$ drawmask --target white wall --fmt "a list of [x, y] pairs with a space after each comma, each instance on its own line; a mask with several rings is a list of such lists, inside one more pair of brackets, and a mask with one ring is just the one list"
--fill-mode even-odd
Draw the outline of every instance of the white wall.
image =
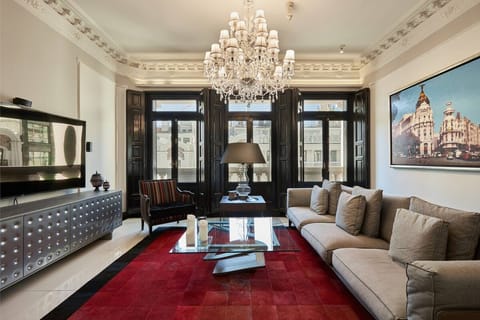
[[372, 116], [371, 114], [372, 132], [372, 182], [373, 186], [383, 189], [385, 193], [403, 195], [415, 195], [432, 202], [461, 209], [480, 211], [480, 170], [475, 172], [419, 169], [393, 168], [389, 166], [389, 139], [390, 135], [389, 108], [389, 95], [399, 90], [431, 76], [465, 60], [480, 54], [480, 21], [477, 17], [473, 23], [466, 23], [462, 28], [458, 27], [458, 20], [455, 28], [446, 28], [435, 35], [435, 39], [428, 39], [408, 53], [408, 60], [400, 56], [398, 60], [403, 62], [395, 67], [389, 66], [389, 72], [378, 72], [369, 78], [365, 85], [371, 87]]
[[[115, 96], [116, 95], [114, 82], [98, 73], [93, 69], [79, 61], [79, 94], [80, 118], [87, 122], [86, 131], [86, 141], [90, 141], [92, 147], [91, 152], [86, 152], [86, 170], [87, 180], [95, 172], [100, 173], [104, 179], [109, 181], [112, 188], [116, 188], [116, 141], [115, 137], [116, 133]], [[90, 182], [87, 182], [87, 190], [91, 188]]]
[[[87, 141], [93, 141], [93, 152], [86, 155], [86, 189], [91, 189], [90, 176], [97, 170], [107, 177], [115, 189], [124, 189], [125, 181], [116, 181], [116, 170], [119, 165], [122, 171], [125, 165], [125, 153], [119, 155], [116, 146], [116, 121], [115, 104], [117, 99], [115, 84], [116, 75], [99, 62], [12, 0], [0, 0], [0, 101], [11, 101], [13, 97], [18, 96], [32, 100], [34, 109], [87, 121]], [[20, 197], [18, 202], [25, 202], [58, 194], [78, 191], [69, 189], [58, 192], [52, 192]], [[12, 204], [12, 199], [1, 199], [0, 207]], [[124, 128], [124, 123], [119, 123], [120, 127]]]

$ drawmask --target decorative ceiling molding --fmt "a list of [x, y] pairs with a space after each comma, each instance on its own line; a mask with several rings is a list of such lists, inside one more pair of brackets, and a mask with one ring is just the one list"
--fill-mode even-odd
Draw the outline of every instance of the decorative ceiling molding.
[[430, 0], [418, 9], [391, 32], [364, 54], [362, 56], [360, 62], [361, 68], [368, 64], [380, 55], [386, 51], [393, 45], [402, 39], [437, 12], [452, 0]]
[[[203, 78], [203, 54], [191, 54], [187, 57], [177, 55], [176, 58], [129, 55], [94, 24], [96, 23], [67, 0], [15, 0], [79, 47], [94, 57], [114, 72], [130, 78], [136, 85], [155, 84], [170, 85], [174, 83], [180, 85], [191, 80], [191, 85], [207, 85], [207, 81], [199, 80]], [[310, 57], [302, 60], [299, 54], [295, 67], [295, 76], [292, 85], [303, 83], [309, 85], [313, 83], [324, 84], [328, 79], [333, 83], [342, 83], [353, 86], [361, 85], [361, 77], [360, 73], [362, 69], [428, 19], [452, 0], [430, 0], [406, 19], [395, 29], [374, 46], [357, 61], [353, 58], [348, 61], [327, 61], [321, 58]]]
[[[88, 22], [90, 20], [80, 13], [70, 4], [66, 1], [60, 0], [44, 0], [42, 1], [55, 11], [60, 16], [66, 20], [82, 34], [86, 37], [94, 44], [117, 62], [121, 64], [128, 64], [132, 63], [135, 64], [135, 62], [129, 60], [124, 52], [96, 26]], [[34, 3], [38, 3], [38, 0], [24, 0], [27, 4]]]

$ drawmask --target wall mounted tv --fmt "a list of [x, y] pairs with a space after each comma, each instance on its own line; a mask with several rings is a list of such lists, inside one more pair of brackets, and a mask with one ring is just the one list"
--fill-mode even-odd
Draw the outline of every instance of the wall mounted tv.
[[50, 114], [22, 107], [0, 105], [0, 198], [47, 191], [81, 187], [85, 187], [85, 143], [86, 125], [85, 121]]

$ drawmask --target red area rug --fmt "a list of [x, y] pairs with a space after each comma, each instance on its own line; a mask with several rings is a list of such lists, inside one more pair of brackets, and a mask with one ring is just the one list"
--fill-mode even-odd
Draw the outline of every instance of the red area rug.
[[297, 231], [293, 229], [289, 231], [301, 251], [292, 252], [266, 253], [266, 267], [259, 269], [218, 276], [211, 275], [215, 262], [202, 260], [204, 254], [170, 254], [169, 251], [184, 230], [180, 229], [168, 229], [161, 232], [157, 238], [75, 312], [71, 315], [70, 319], [189, 319], [227, 320], [244, 319], [259, 319], [263, 320], [278, 319], [373, 319], [355, 299]]

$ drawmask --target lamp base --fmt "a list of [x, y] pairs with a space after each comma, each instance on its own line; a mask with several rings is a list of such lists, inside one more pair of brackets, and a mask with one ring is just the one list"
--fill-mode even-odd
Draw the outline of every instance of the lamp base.
[[248, 198], [249, 193], [250, 195], [251, 189], [247, 183], [239, 183], [237, 187], [236, 186], [236, 190], [240, 199], [244, 199]]

